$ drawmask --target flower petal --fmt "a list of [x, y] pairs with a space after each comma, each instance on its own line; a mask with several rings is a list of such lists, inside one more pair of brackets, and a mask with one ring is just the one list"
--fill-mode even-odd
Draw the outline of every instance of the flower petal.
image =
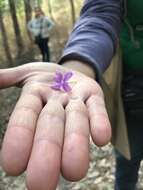
[[56, 83], [51, 86], [50, 87], [55, 90], [60, 90], [62, 86], [61, 83]]
[[62, 81], [63, 79], [63, 74], [60, 72], [56, 72], [56, 76], [54, 77], [54, 81], [58, 83]]
[[65, 89], [63, 90], [67, 92], [71, 91], [71, 89], [70, 85], [66, 82], [64, 82], [62, 86], [62, 88]]
[[63, 81], [68, 81], [73, 75], [73, 73], [72, 72], [68, 72], [64, 74]]

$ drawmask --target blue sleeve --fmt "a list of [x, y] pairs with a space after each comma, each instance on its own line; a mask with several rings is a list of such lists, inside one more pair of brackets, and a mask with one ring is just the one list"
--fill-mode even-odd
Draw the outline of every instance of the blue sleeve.
[[59, 63], [69, 60], [77, 60], [85, 62], [92, 65], [94, 69], [98, 70], [98, 71], [103, 73], [110, 63], [113, 56], [115, 52], [118, 42], [119, 35], [121, 22], [121, 0], [85, 0], [83, 8], [82, 8], [80, 17], [75, 26], [70, 36], [66, 46], [64, 50], [63, 55]]

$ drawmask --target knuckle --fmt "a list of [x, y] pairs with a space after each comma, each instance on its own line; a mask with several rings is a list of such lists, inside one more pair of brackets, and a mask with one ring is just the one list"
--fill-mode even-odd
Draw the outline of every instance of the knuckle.
[[[33, 94], [37, 94], [42, 91], [46, 91], [47, 90], [46, 85], [39, 82], [29, 82], [31, 83], [27, 83], [23, 88], [24, 93], [25, 91]], [[47, 86], [48, 88], [48, 85]]]
[[67, 106], [66, 107], [66, 111], [67, 113], [72, 112], [82, 113], [87, 114], [87, 110], [85, 105], [84, 102], [80, 99], [71, 99]]
[[43, 109], [40, 115], [40, 118], [46, 115], [46, 117], [49, 116], [52, 118], [62, 118], [60, 119], [64, 120], [65, 115], [63, 106], [58, 102], [51, 100], [49, 100], [47, 104]]

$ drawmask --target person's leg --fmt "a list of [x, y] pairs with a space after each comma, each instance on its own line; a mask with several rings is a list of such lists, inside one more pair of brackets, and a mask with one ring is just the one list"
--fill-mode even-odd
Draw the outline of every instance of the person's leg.
[[44, 63], [45, 58], [45, 54], [43, 42], [43, 39], [40, 39], [39, 42], [36, 43], [40, 50], [42, 55], [42, 60]]
[[[115, 190], [135, 190], [136, 185], [138, 180], [138, 173], [140, 166], [141, 161], [143, 158], [143, 140], [142, 136], [143, 132], [143, 128], [141, 120], [139, 119], [136, 120], [136, 117], [132, 117], [130, 120], [131, 123], [128, 126], [128, 133], [130, 142], [131, 156], [131, 160], [128, 160], [122, 155], [117, 151], [115, 151], [116, 161], [115, 183]], [[128, 123], [129, 124], [129, 120]]]
[[143, 140], [142, 136], [143, 132], [143, 117], [139, 117], [141, 116], [135, 114], [131, 115], [129, 114], [127, 117], [127, 121], [128, 135], [130, 143], [131, 156], [131, 160], [128, 160], [122, 155], [118, 152], [116, 151], [115, 153], [116, 157], [116, 161], [115, 186], [115, 190], [135, 190], [136, 185], [138, 180], [138, 172], [140, 167], [140, 163], [143, 158]]
[[46, 62], [50, 62], [50, 53], [48, 43], [49, 39], [48, 38], [44, 38], [43, 40], [43, 44], [44, 58], [45, 63]]
[[126, 118], [128, 134], [130, 144], [131, 156], [131, 160], [128, 160], [123, 157], [120, 153], [116, 151], [116, 171], [115, 178], [116, 176], [115, 183], [115, 189], [118, 190], [135, 190], [135, 188], [138, 178], [138, 172], [140, 165], [140, 163], [143, 157], [143, 140], [142, 136], [143, 132], [143, 91], [141, 85], [143, 85], [140, 81], [143, 81], [143, 75], [139, 75], [135, 76], [133, 74], [125, 77], [127, 78], [123, 80], [123, 100]]
[[142, 155], [139, 155], [135, 158], [130, 159], [132, 160], [128, 160], [122, 155], [117, 151], [115, 152], [116, 158], [116, 165], [115, 182], [115, 190], [135, 190], [138, 179], [138, 172], [140, 165], [140, 163], [142, 159]]

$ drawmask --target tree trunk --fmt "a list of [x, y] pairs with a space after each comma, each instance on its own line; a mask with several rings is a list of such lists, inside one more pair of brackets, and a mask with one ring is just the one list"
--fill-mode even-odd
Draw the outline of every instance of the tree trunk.
[[14, 30], [16, 39], [16, 43], [18, 48], [18, 53], [21, 53], [23, 49], [24, 46], [23, 43], [22, 39], [19, 25], [16, 13], [16, 9], [14, 0], [7, 0], [9, 1], [10, 11], [12, 18]]
[[[26, 29], [27, 27], [27, 23], [31, 20], [32, 16], [32, 9], [31, 4], [31, 0], [24, 0], [25, 16], [26, 24]], [[32, 38], [30, 33], [27, 28], [27, 31], [30, 41], [32, 41]]]
[[52, 0], [47, 0], [48, 4], [48, 8], [50, 17], [55, 23], [55, 21], [52, 10], [51, 1]]
[[13, 61], [10, 49], [8, 42], [8, 39], [7, 38], [5, 26], [3, 20], [2, 12], [0, 9], [0, 26], [2, 38], [3, 46], [5, 51], [6, 57], [8, 61], [7, 67], [8, 65], [8, 67], [13, 65]]
[[35, 6], [41, 7], [42, 1], [43, 0], [35, 0]]
[[71, 9], [72, 23], [74, 26], [76, 18], [75, 12], [74, 1], [74, 0], [69, 0], [70, 2]]
[[31, 4], [31, 0], [24, 0], [25, 14], [26, 19], [26, 23], [30, 22], [28, 21], [31, 20], [32, 16], [32, 9]]

